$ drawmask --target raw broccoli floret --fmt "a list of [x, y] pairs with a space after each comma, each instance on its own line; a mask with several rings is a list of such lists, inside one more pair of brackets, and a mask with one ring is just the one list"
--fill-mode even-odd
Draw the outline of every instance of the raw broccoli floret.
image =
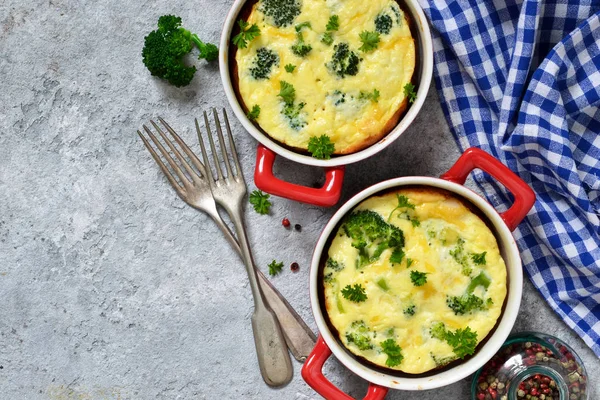
[[376, 261], [383, 252], [387, 249], [392, 249], [392, 254], [389, 260], [393, 263], [400, 263], [403, 257], [404, 236], [402, 231], [395, 226], [389, 224], [376, 212], [369, 210], [361, 210], [351, 213], [345, 220], [342, 227], [346, 235], [352, 239], [352, 246], [359, 250], [359, 257], [357, 269], [369, 263]]
[[392, 19], [389, 15], [385, 14], [380, 14], [375, 18], [375, 23], [376, 31], [381, 34], [389, 34], [390, 31], [393, 23]]
[[346, 75], [355, 76], [358, 72], [358, 67], [360, 59], [356, 53], [350, 50], [348, 43], [342, 42], [334, 46], [334, 52], [331, 60], [328, 66], [336, 75], [342, 78]]
[[158, 19], [158, 29], [149, 33], [145, 38], [144, 47], [142, 51], [143, 61], [151, 74], [167, 80], [172, 84], [178, 87], [189, 85], [196, 71], [196, 67], [184, 65], [183, 57], [190, 52], [195, 45], [200, 50], [199, 59], [214, 60], [218, 57], [218, 49], [214, 44], [202, 42], [197, 35], [181, 27], [181, 18], [173, 15], [164, 15]]
[[268, 78], [271, 72], [273, 66], [279, 66], [279, 58], [278, 54], [271, 50], [263, 47], [258, 49], [255, 57], [253, 61], [253, 65], [250, 69], [250, 73], [252, 77], [258, 80], [264, 79]]
[[354, 321], [346, 333], [346, 338], [349, 343], [353, 343], [361, 350], [368, 350], [373, 348], [373, 345], [371, 343], [371, 337], [369, 329], [363, 320]]
[[297, 0], [262, 0], [259, 9], [265, 16], [269, 17], [274, 26], [283, 27], [290, 25], [300, 13], [301, 9], [301, 3]]

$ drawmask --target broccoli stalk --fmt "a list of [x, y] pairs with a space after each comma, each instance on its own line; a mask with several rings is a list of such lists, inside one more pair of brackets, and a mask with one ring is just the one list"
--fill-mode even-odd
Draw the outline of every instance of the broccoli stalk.
[[196, 71], [196, 66], [187, 66], [183, 61], [183, 57], [191, 51], [195, 45], [199, 50], [199, 59], [214, 60], [218, 57], [218, 49], [214, 44], [202, 42], [198, 36], [181, 27], [181, 18], [173, 15], [164, 15], [158, 19], [158, 29], [149, 33], [145, 38], [144, 47], [142, 51], [143, 62], [153, 76], [157, 76], [178, 87], [185, 86], [190, 83]]

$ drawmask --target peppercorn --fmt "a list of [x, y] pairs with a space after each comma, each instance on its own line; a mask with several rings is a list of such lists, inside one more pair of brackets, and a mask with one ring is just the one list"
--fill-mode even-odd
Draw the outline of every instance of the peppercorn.
[[295, 224], [294, 227], [296, 231], [301, 231], [302, 228], [300, 224]]
[[297, 262], [293, 262], [290, 267], [290, 268], [293, 272], [297, 272], [299, 269], [299, 264]]
[[283, 226], [287, 228], [290, 226], [290, 222], [288, 218], [283, 218], [282, 223]]

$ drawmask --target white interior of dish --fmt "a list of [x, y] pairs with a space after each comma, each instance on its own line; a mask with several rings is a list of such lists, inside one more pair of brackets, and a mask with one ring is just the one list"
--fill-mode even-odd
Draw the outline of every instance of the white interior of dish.
[[420, 41], [418, 45], [420, 67], [419, 84], [416, 99], [394, 129], [378, 142], [356, 153], [335, 157], [328, 160], [321, 160], [310, 156], [297, 153], [287, 149], [263, 134], [247, 117], [238, 101], [234, 91], [230, 75], [229, 62], [229, 50], [231, 33], [236, 23], [238, 15], [247, 0], [236, 0], [226, 18], [220, 40], [219, 68], [222, 81], [228, 101], [238, 119], [249, 133], [262, 144], [279, 155], [296, 162], [309, 165], [324, 167], [329, 167], [350, 164], [364, 159], [384, 149], [400, 136], [413, 121], [424, 103], [430, 86], [433, 70], [433, 52], [431, 35], [427, 21], [422, 10], [415, 0], [404, 0], [405, 10], [409, 12], [419, 33]]
[[[500, 348], [509, 334], [517, 317], [522, 294], [522, 282], [523, 278], [520, 255], [512, 234], [495, 209], [481, 197], [466, 187], [442, 179], [427, 177], [403, 177], [382, 182], [366, 189], [353, 197], [336, 212], [324, 229], [316, 245], [311, 264], [310, 279], [310, 294], [312, 309], [319, 331], [337, 359], [356, 374], [368, 381], [387, 387], [405, 390], [423, 390], [436, 388], [454, 383], [472, 374], [487, 362]], [[318, 288], [320, 284], [318, 277], [321, 255], [329, 237], [342, 218], [358, 204], [372, 195], [391, 188], [398, 188], [411, 185], [428, 186], [447, 190], [467, 199], [485, 215], [493, 226], [499, 241], [499, 247], [506, 264], [509, 280], [508, 292], [504, 311], [496, 328], [472, 358], [440, 373], [421, 377], [410, 378], [391, 375], [374, 370], [360, 363], [334, 338], [327, 325], [319, 303]]]

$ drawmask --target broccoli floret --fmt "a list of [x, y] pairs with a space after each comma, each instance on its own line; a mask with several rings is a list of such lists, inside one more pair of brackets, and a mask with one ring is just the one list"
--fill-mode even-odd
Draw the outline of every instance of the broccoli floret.
[[445, 340], [446, 332], [445, 324], [442, 322], [441, 322], [434, 324], [430, 329], [430, 333], [432, 337], [441, 340]]
[[294, 130], [299, 130], [307, 124], [301, 113], [305, 105], [304, 101], [296, 104], [292, 103], [286, 103], [283, 107], [282, 113], [287, 119], [290, 127]]
[[388, 248], [392, 249], [391, 262], [398, 263], [402, 260], [403, 255], [404, 237], [403, 232], [398, 228], [385, 222], [385, 220], [377, 213], [370, 210], [362, 210], [351, 213], [345, 220], [342, 227], [346, 235], [352, 239], [352, 246], [359, 250], [359, 257], [357, 269], [369, 263], [376, 261], [383, 252]]
[[302, 32], [298, 31], [298, 27], [301, 25], [297, 25], [296, 27], [297, 33], [297, 42], [293, 45], [291, 47], [292, 52], [296, 55], [300, 57], [304, 57], [305, 56], [312, 50], [312, 46], [307, 44], [305, 44]]
[[376, 31], [381, 34], [389, 34], [390, 31], [393, 23], [392, 19], [389, 15], [385, 14], [380, 14], [375, 18], [375, 23]]
[[258, 80], [267, 79], [271, 72], [273, 66], [279, 66], [279, 56], [273, 51], [269, 49], [263, 47], [258, 49], [255, 57], [253, 61], [253, 67], [250, 68], [250, 73], [252, 77]]
[[331, 60], [328, 66], [336, 75], [342, 78], [346, 75], [355, 76], [358, 72], [358, 66], [361, 59], [358, 56], [355, 52], [350, 50], [348, 43], [342, 42], [334, 46], [334, 52]]
[[346, 338], [349, 343], [353, 343], [361, 350], [368, 350], [373, 348], [373, 345], [371, 343], [371, 337], [369, 329], [363, 320], [354, 321], [346, 333]]
[[456, 315], [461, 315], [471, 313], [478, 310], [486, 310], [493, 303], [491, 297], [486, 301], [479, 297], [473, 294], [466, 294], [459, 297], [456, 296], [448, 297], [446, 301], [448, 306], [453, 310]]
[[191, 51], [195, 44], [199, 51], [199, 59], [214, 60], [218, 57], [218, 49], [214, 44], [202, 42], [197, 35], [181, 27], [181, 18], [173, 15], [164, 15], [158, 19], [158, 29], [149, 33], [145, 38], [144, 47], [142, 51], [143, 62], [153, 76], [157, 76], [178, 87], [185, 86], [190, 83], [196, 71], [196, 67], [184, 65], [183, 57]]
[[430, 353], [430, 355], [435, 363], [437, 367], [445, 366], [451, 362], [456, 360], [458, 358], [455, 356], [453, 356], [439, 357], [432, 353]]
[[416, 307], [413, 303], [403, 310], [403, 312], [404, 314], [410, 316], [414, 315], [415, 313], [415, 309]]
[[329, 268], [333, 269], [335, 271], [339, 271], [343, 269], [344, 267], [344, 265], [343, 264], [338, 262], [331, 258], [328, 258], [327, 262], [326, 263], [326, 267]]
[[297, 0], [262, 0], [258, 10], [271, 19], [271, 23], [278, 27], [284, 27], [292, 24], [295, 18], [300, 14], [301, 8], [301, 3]]

